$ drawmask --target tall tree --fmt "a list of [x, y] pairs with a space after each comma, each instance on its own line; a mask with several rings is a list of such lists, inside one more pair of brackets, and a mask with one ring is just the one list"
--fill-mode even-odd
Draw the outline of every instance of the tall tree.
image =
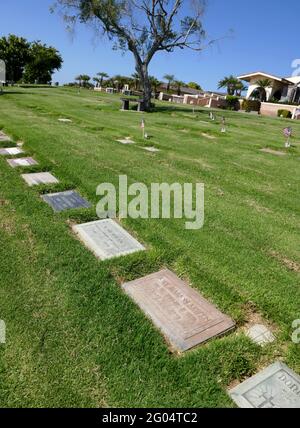
[[219, 82], [218, 87], [219, 89], [224, 88], [228, 89], [227, 90], [228, 95], [234, 95], [236, 90], [236, 87], [240, 82], [237, 78], [232, 75], [225, 77], [221, 80]]
[[79, 75], [75, 77], [75, 82], [79, 82], [78, 83], [81, 88], [82, 84], [82, 75]]
[[24, 74], [23, 78], [25, 83], [50, 84], [52, 80], [52, 76], [54, 72], [60, 69], [63, 63], [63, 60], [60, 54], [54, 47], [50, 46], [49, 47], [39, 41], [36, 41], [30, 44], [30, 58], [25, 67]]
[[172, 83], [174, 83], [175, 77], [176, 76], [169, 74], [164, 75], [163, 77], [167, 82], [167, 91], [169, 91]]
[[82, 77], [81, 78], [82, 86], [84, 87], [88, 87], [90, 86], [90, 82], [91, 78], [89, 75], [84, 74], [80, 76]]
[[149, 79], [153, 93], [156, 95], [157, 91], [157, 89], [161, 84], [161, 83], [157, 78], [153, 76], [149, 76]]
[[236, 96], [241, 96], [242, 92], [246, 91], [248, 89], [247, 85], [246, 87], [242, 81], [239, 81], [235, 86]]
[[129, 84], [130, 80], [131, 79], [126, 76], [120, 75], [116, 75], [112, 77], [112, 81], [113, 81], [115, 86], [119, 93], [125, 84]]
[[136, 70], [140, 77], [141, 85], [143, 89], [143, 98], [146, 111], [151, 108], [151, 85], [149, 80], [148, 67], [154, 56], [161, 51], [172, 52], [177, 48], [183, 49], [188, 48], [197, 51], [203, 50], [202, 43], [205, 34], [202, 25], [202, 18], [205, 4], [205, 0], [97, 0], [57, 0], [56, 3], [61, 6], [63, 13], [69, 24], [79, 21], [85, 23], [97, 23], [101, 30], [114, 42], [116, 47], [124, 51], [128, 50], [134, 55]]
[[189, 88], [199, 90], [199, 91], [203, 89], [201, 87], [198, 83], [194, 82], [191, 82], [186, 85], [189, 87]]
[[100, 86], [104, 85], [103, 84], [103, 80], [109, 78], [109, 75], [107, 73], [103, 72], [99, 72], [98, 74], [97, 72], [97, 76], [101, 77], [100, 78]]
[[11, 34], [7, 37], [2, 37], [0, 40], [0, 58], [5, 61], [6, 67], [6, 81], [12, 84], [18, 81], [22, 78], [24, 69], [25, 66], [30, 59], [30, 43], [25, 39]]
[[181, 94], [181, 89], [185, 84], [184, 82], [179, 80], [175, 80], [174, 83], [174, 84], [176, 87], [177, 91], [177, 95], [180, 96]]
[[93, 80], [95, 82], [95, 86], [98, 87], [102, 86], [100, 83], [101, 79], [97, 77], [94, 77]]

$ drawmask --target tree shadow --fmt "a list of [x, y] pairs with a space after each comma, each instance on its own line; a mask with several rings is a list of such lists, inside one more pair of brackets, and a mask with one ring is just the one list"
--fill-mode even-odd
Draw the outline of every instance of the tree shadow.
[[[193, 113], [193, 111], [192, 107], [185, 107], [179, 106], [181, 107], [173, 106], [156, 106], [156, 107], [152, 109], [150, 113], [169, 112], [189, 113]], [[195, 107], [195, 111], [194, 109], [195, 114], [203, 113], [207, 114], [208, 112], [207, 110]]]
[[34, 93], [32, 92], [23, 92], [16, 90], [10, 90], [8, 91], [4, 91], [1, 93], [0, 91], [0, 95], [9, 95], [13, 94], [20, 95], [34, 95]]

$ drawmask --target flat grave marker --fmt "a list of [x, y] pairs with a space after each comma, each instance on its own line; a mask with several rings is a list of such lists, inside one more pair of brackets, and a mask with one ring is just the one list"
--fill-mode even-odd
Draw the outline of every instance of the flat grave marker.
[[24, 153], [24, 151], [18, 147], [14, 147], [12, 148], [6, 148], [0, 149], [0, 155], [5, 156], [10, 156], [17, 155], [23, 153]]
[[0, 142], [10, 142], [11, 140], [11, 138], [4, 133], [5, 132], [0, 131]]
[[42, 199], [49, 205], [52, 207], [53, 211], [58, 212], [64, 211], [69, 209], [86, 208], [90, 208], [91, 204], [83, 198], [75, 191], [67, 191], [63, 192], [42, 195]]
[[118, 142], [125, 145], [135, 144], [136, 143], [129, 138], [124, 138], [126, 139], [120, 139], [116, 141]]
[[202, 136], [209, 139], [213, 140], [217, 138], [206, 133], [202, 133]]
[[22, 174], [22, 177], [29, 186], [31, 186], [43, 184], [52, 184], [60, 182], [50, 173], [48, 172], [42, 172], [42, 173]]
[[281, 151], [274, 150], [272, 149], [265, 148], [260, 150], [260, 151], [264, 153], [272, 154], [278, 156], [284, 156], [287, 154]]
[[246, 335], [256, 343], [262, 346], [267, 345], [265, 344], [271, 343], [275, 341], [275, 338], [273, 334], [267, 327], [262, 324], [256, 324], [251, 327], [250, 327], [246, 333]]
[[11, 159], [7, 159], [7, 161], [11, 167], [15, 168], [18, 167], [25, 167], [29, 166], [36, 165], [39, 163], [36, 161], [31, 157], [26, 157], [28, 158], [21, 158]]
[[229, 391], [230, 396], [240, 408], [300, 408], [300, 376], [295, 373], [284, 364], [280, 362], [276, 362], [264, 370]]
[[185, 351], [203, 343], [213, 338], [224, 334], [231, 330], [235, 327], [235, 323], [227, 316], [221, 313], [216, 307], [211, 304], [198, 292], [190, 287], [173, 273], [170, 270], [166, 269], [137, 280], [126, 283], [122, 286], [124, 290], [137, 304], [161, 331], [176, 350]]
[[156, 153], [154, 152], [159, 152], [160, 150], [154, 147], [142, 147], [142, 149], [147, 151], [149, 152]]
[[57, 120], [60, 122], [63, 123], [72, 123], [72, 120], [64, 118], [61, 118]]
[[105, 260], [126, 255], [145, 250], [145, 247], [141, 244], [116, 222], [111, 219], [105, 219], [84, 224], [73, 226], [73, 230], [83, 242], [96, 256], [102, 260]]

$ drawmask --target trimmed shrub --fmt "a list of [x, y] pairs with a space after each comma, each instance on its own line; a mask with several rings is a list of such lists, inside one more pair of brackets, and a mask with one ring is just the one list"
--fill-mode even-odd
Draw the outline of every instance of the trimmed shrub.
[[261, 106], [261, 102], [258, 100], [244, 100], [242, 104], [242, 109], [249, 113], [252, 111], [260, 112]]
[[230, 96], [229, 94], [226, 98], [226, 109], [230, 110], [234, 110], [238, 111], [240, 108], [239, 97], [235, 96]]
[[281, 109], [277, 112], [278, 117], [287, 118], [291, 119], [292, 118], [292, 114], [289, 110]]

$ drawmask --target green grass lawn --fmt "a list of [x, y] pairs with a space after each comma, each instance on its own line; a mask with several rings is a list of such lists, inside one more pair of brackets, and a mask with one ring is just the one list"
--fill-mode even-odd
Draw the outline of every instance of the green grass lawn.
[[[291, 342], [292, 321], [300, 318], [299, 183], [300, 123], [292, 123], [294, 131], [293, 146], [285, 157], [260, 152], [265, 147], [285, 151], [282, 130], [290, 121], [232, 112], [216, 112], [226, 116], [228, 132], [221, 135], [219, 122], [209, 122], [207, 109], [194, 113], [189, 107], [158, 103], [156, 112], [144, 115], [148, 132], [152, 137], [147, 143], [162, 150], [155, 154], [144, 151], [140, 125], [141, 115], [134, 112], [119, 112], [120, 97], [70, 89], [16, 89], [0, 97], [0, 127], [16, 141], [23, 140], [26, 154], [34, 156], [40, 165], [27, 169], [11, 169], [4, 158], [0, 157], [0, 318], [6, 322], [7, 343], [0, 346], [0, 405], [6, 407], [64, 406], [91, 407], [119, 406], [150, 407], [234, 407], [225, 390], [235, 382], [246, 378], [276, 360], [283, 360], [293, 369], [300, 372], [300, 347]], [[72, 235], [71, 224], [96, 220], [96, 188], [102, 181], [117, 184], [120, 173], [128, 175], [129, 182], [205, 183], [205, 226], [197, 231], [184, 230], [185, 220], [123, 220], [122, 225], [147, 247], [147, 251], [104, 262], [98, 260]], [[166, 266], [188, 282], [221, 310], [235, 319], [237, 328], [235, 332], [181, 355], [171, 354], [163, 337], [121, 289], [120, 283], [157, 271]], [[76, 189], [94, 204], [93, 208], [55, 214], [40, 198], [41, 192]], [[276, 342], [264, 348], [257, 347], [244, 334], [245, 324], [259, 318], [272, 327], [277, 336]], [[20, 176], [21, 172], [51, 171], [60, 180], [60, 184], [29, 188]], [[116, 139], [130, 136], [137, 145], [127, 146], [116, 143]], [[69, 118], [73, 123], [61, 124], [57, 118]], [[203, 133], [216, 137], [209, 140]]]

